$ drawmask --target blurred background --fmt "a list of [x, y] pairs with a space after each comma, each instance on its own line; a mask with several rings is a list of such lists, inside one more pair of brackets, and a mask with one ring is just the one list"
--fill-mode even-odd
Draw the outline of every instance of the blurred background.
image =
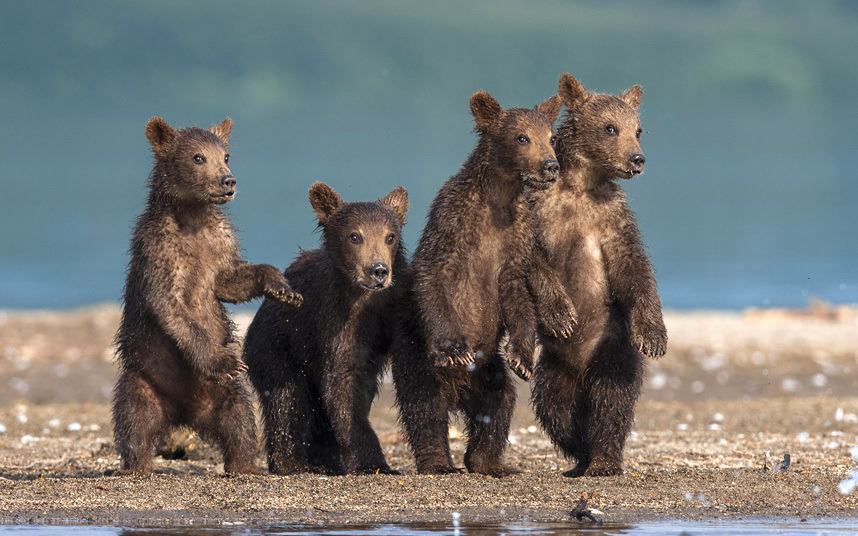
[[834, 303], [858, 303], [858, 185], [854, 163], [858, 109], [858, 3], [845, 1], [560, 2], [548, 0], [475, 2], [246, 2], [0, 1], [0, 155], [3, 191], [0, 195], [0, 309], [65, 308], [120, 300], [131, 228], [143, 208], [152, 161], [143, 125], [155, 115], [175, 126], [216, 124], [228, 115], [234, 120], [231, 167], [238, 180], [238, 198], [229, 205], [247, 260], [286, 267], [300, 249], [316, 248], [318, 239], [306, 189], [317, 179], [329, 183], [348, 200], [376, 199], [400, 184], [408, 189], [412, 206], [404, 236], [412, 251], [423, 227], [428, 205], [443, 182], [456, 172], [475, 144], [467, 99], [479, 88], [491, 92], [503, 106], [530, 106], [554, 94], [560, 73], [570, 72], [592, 90], [616, 93], [636, 83], [645, 88], [641, 109], [647, 167], [643, 176], [624, 182], [655, 267], [665, 307], [677, 309], [804, 305], [812, 295]]

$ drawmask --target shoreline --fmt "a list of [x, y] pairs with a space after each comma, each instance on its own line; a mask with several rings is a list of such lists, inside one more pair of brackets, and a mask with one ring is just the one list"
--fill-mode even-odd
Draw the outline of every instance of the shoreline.
[[[44, 311], [0, 314], [0, 386], [0, 442], [0, 524], [77, 524], [139, 527], [184, 526], [354, 525], [388, 523], [450, 523], [453, 510], [460, 514], [460, 523], [570, 522], [569, 513], [584, 492], [595, 495], [589, 505], [602, 511], [605, 524], [700, 520], [858, 521], [858, 488], [844, 495], [837, 488], [858, 470], [858, 461], [850, 451], [858, 445], [858, 320], [854, 317], [835, 318], [793, 314], [761, 315], [723, 311], [665, 312], [670, 338], [668, 354], [658, 362], [650, 361], [633, 432], [627, 444], [624, 476], [568, 479], [558, 473], [570, 467], [538, 427], [529, 405], [528, 385], [518, 381], [518, 399], [505, 460], [523, 473], [500, 479], [470, 474], [436, 476], [415, 474], [413, 460], [399, 432], [390, 383], [386, 383], [370, 417], [390, 464], [404, 474], [331, 477], [319, 475], [225, 477], [219, 453], [203, 442], [178, 461], [156, 458], [156, 474], [148, 478], [102, 476], [118, 466], [110, 425], [110, 392], [115, 374], [111, 344], [119, 314], [118, 306], [100, 306], [67, 312]], [[450, 430], [453, 459], [461, 468], [464, 445], [458, 420]], [[789, 452], [793, 464], [785, 474], [761, 470], [768, 451], [768, 467]], [[238, 326], [245, 327], [253, 313], [237, 313]], [[265, 468], [261, 448], [255, 462]]]

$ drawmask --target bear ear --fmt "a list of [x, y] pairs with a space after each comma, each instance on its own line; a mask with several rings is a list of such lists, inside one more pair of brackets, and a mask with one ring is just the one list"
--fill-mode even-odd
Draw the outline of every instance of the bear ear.
[[228, 141], [233, 123], [233, 122], [228, 116], [219, 124], [210, 128], [210, 132], [214, 133], [224, 144], [224, 145], [228, 146]]
[[554, 123], [558, 117], [562, 106], [562, 101], [559, 95], [555, 95], [535, 107], [535, 110], [546, 117], [550, 123]]
[[587, 96], [587, 92], [583, 85], [578, 81], [569, 73], [564, 73], [560, 78], [558, 86], [558, 92], [564, 104], [569, 108], [586, 100]]
[[407, 191], [404, 187], [399, 186], [393, 190], [383, 198], [378, 200], [378, 204], [388, 209], [395, 215], [401, 227], [406, 223], [406, 214], [409, 208], [408, 196]]
[[175, 130], [171, 127], [162, 118], [154, 117], [148, 122], [145, 129], [146, 135], [152, 146], [153, 150], [156, 154], [162, 153], [175, 137]]
[[309, 194], [310, 203], [314, 210], [320, 225], [325, 225], [329, 218], [340, 209], [343, 203], [341, 198], [337, 192], [327, 185], [321, 182], [316, 182], [310, 187]]
[[625, 102], [633, 108], [637, 109], [640, 103], [642, 96], [643, 91], [641, 85], [635, 85], [620, 94], [619, 98]]
[[491, 125], [501, 117], [503, 110], [497, 101], [488, 93], [484, 91], [478, 91], [471, 96], [470, 103], [471, 110], [475, 120], [477, 129], [482, 132], [487, 131]]

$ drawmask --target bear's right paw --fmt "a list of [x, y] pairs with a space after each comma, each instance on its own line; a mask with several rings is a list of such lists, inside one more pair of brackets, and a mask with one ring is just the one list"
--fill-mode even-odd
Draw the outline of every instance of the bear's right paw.
[[532, 366], [521, 359], [517, 357], [508, 356], [507, 361], [508, 365], [516, 375], [525, 381], [530, 381], [533, 375]]
[[474, 363], [478, 354], [473, 351], [468, 343], [463, 341], [455, 341], [448, 339], [430, 351], [429, 354], [433, 359], [436, 366], [442, 367], [455, 366], [466, 366]]
[[566, 308], [542, 315], [540, 321], [544, 330], [554, 338], [567, 339], [572, 336], [574, 329], [577, 324], [577, 315], [574, 308]]

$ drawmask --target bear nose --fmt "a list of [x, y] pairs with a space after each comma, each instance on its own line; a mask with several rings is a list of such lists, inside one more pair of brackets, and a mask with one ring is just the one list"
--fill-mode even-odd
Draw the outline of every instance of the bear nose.
[[383, 263], [373, 263], [371, 266], [371, 273], [373, 278], [380, 284], [385, 282], [389, 274], [389, 268], [387, 264]]
[[630, 160], [635, 167], [640, 168], [645, 164], [645, 158], [643, 154], [637, 153], [630, 156]]
[[558, 161], [554, 159], [549, 159], [544, 161], [542, 167], [543, 171], [551, 175], [558, 175], [560, 167]]
[[223, 186], [229, 188], [234, 188], [236, 184], [236, 181], [233, 175], [227, 175], [222, 177], [221, 181]]

